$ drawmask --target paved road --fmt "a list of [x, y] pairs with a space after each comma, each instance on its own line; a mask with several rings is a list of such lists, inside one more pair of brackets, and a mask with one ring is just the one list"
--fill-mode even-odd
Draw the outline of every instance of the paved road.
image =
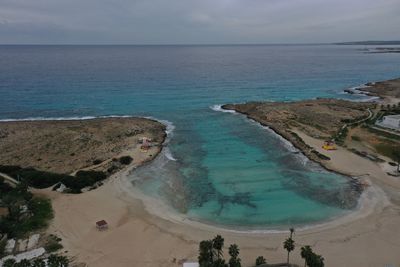
[[4, 178], [6, 180], [14, 184], [18, 184], [19, 182], [10, 176], [4, 173], [1, 173], [0, 171], [0, 176]]
[[389, 129], [384, 129], [380, 127], [374, 126], [369, 126], [370, 128], [380, 131], [389, 133], [395, 135], [400, 136], [400, 133], [395, 131], [393, 131]]

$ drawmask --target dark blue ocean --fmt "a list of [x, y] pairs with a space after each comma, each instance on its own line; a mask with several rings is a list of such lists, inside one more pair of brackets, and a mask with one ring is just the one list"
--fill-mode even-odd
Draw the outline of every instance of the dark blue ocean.
[[356, 100], [360, 97], [343, 94], [343, 89], [360, 85], [367, 82], [400, 77], [400, 54], [366, 54], [359, 50], [362, 46], [308, 45], [267, 45], [263, 46], [0, 46], [0, 119], [47, 118], [123, 115], [146, 116], [167, 121], [174, 126], [167, 148], [153, 163], [138, 169], [130, 178], [138, 188], [150, 196], [160, 199], [181, 213], [192, 219], [216, 224], [246, 227], [273, 227], [314, 223], [348, 212], [342, 205], [350, 186], [346, 177], [327, 172], [298, 154], [291, 146], [269, 131], [239, 115], [218, 111], [218, 105], [255, 100], [284, 101], [323, 97], [350, 98]]

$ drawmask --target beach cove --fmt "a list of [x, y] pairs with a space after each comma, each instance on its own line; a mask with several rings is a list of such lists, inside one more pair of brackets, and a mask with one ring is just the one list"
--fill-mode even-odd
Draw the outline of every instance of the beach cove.
[[[310, 198], [307, 191], [296, 191], [292, 178], [302, 176], [305, 181], [318, 181], [320, 177], [325, 177], [333, 192], [340, 192], [347, 184], [348, 180], [335, 173], [330, 173], [307, 159], [280, 137], [241, 116], [212, 110], [217, 104], [261, 100], [275, 101], [308, 99], [315, 96], [365, 99], [369, 97], [342, 94], [343, 89], [371, 81], [395, 77], [387, 68], [397, 62], [385, 55], [362, 56], [347, 48], [340, 51], [364, 63], [364, 77], [357, 65], [349, 65], [335, 56], [338, 51], [331, 47], [318, 47], [319, 53], [331, 56], [339, 70], [344, 63], [350, 71], [337, 73], [327, 66], [333, 62], [323, 61], [326, 68], [323, 73], [315, 74], [314, 59], [300, 58], [294, 70], [286, 69], [264, 71], [267, 57], [260, 57], [260, 61], [252, 66], [236, 67], [243, 58], [259, 56], [243, 48], [230, 48], [221, 54], [218, 47], [207, 50], [191, 47], [184, 49], [170, 48], [172, 53], [198, 52], [200, 56], [191, 58], [189, 68], [182, 62], [174, 62], [167, 58], [161, 48], [144, 48], [141, 56], [127, 47], [124, 53], [144, 64], [154, 53], [163, 58], [156, 67], [149, 64], [144, 72], [126, 62], [123, 70], [100, 54], [90, 53], [91, 60], [111, 62], [107, 67], [97, 63], [95, 82], [89, 82], [90, 74], [78, 68], [76, 73], [62, 74], [63, 65], [51, 75], [59, 78], [43, 82], [34, 75], [29, 85], [22, 82], [17, 85], [18, 90], [13, 94], [5, 95], [6, 99], [16, 96], [21, 99], [19, 112], [10, 113], [5, 100], [1, 117], [6, 120], [33, 118], [100, 116], [114, 114], [142, 116], [171, 121], [174, 127], [167, 144], [155, 160], [139, 167], [137, 160], [129, 167], [137, 170], [118, 173], [97, 189], [80, 195], [52, 195], [56, 216], [49, 231], [61, 235], [66, 250], [78, 260], [93, 266], [133, 266], [177, 266], [185, 259], [196, 260], [198, 241], [212, 237], [218, 233], [223, 235], [228, 243], [235, 242], [240, 246], [244, 263], [250, 265], [258, 255], [264, 255], [273, 262], [280, 262], [286, 252], [280, 247], [288, 227], [293, 225], [298, 229], [295, 240], [301, 244], [311, 244], [325, 256], [329, 266], [373, 266], [388, 260], [392, 263], [398, 261], [395, 251], [397, 236], [391, 231], [398, 222], [395, 215], [398, 210], [396, 192], [398, 186], [396, 178], [387, 176], [381, 168], [342, 150], [339, 158], [331, 158], [332, 169], [355, 176], [369, 173], [371, 185], [361, 197], [362, 201], [353, 203], [344, 210], [339, 202]], [[376, 246], [386, 247], [385, 253], [373, 259], [366, 257], [367, 243], [373, 239]], [[51, 56], [60, 52], [59, 48], [48, 52], [33, 50], [33, 54], [44, 53], [46, 63], [37, 71], [42, 72], [56, 62]], [[110, 231], [98, 233], [92, 224], [100, 218], [108, 219]], [[300, 50], [307, 52], [310, 47], [276, 47], [271, 50], [295, 55]], [[365, 261], [360, 262], [358, 257], [338, 258], [341, 253], [356, 246]], [[43, 103], [30, 110], [29, 105], [37, 100], [29, 93], [38, 91], [42, 94]], [[218, 69], [209, 56], [220, 54], [219, 61], [229, 65], [229, 71], [222, 67]], [[317, 150], [321, 145], [320, 141], [299, 134], [305, 142]], [[73, 76], [74, 83], [62, 82], [63, 93], [49, 89], [60, 81], [66, 81]], [[65, 98], [58, 106], [45, 99], [60, 94]], [[257, 192], [260, 187], [279, 194], [272, 199], [259, 199], [267, 195], [265, 191]], [[167, 70], [171, 63], [182, 72], [179, 77]], [[269, 177], [279, 177], [278, 181], [269, 181], [271, 188], [259, 183]], [[83, 84], [89, 98], [78, 97]], [[156, 256], [142, 244], [155, 246]], [[309, 68], [309, 73], [299, 72], [300, 64]], [[256, 51], [269, 53], [271, 48], [259, 47]], [[290, 78], [276, 75], [286, 71], [292, 74]], [[122, 51], [110, 47], [114, 57]], [[168, 93], [160, 93], [161, 88], [168, 88]], [[242, 72], [243, 68], [253, 69], [253, 72]], [[113, 68], [120, 69], [119, 73], [109, 71]], [[372, 63], [383, 62], [369, 69]], [[362, 171], [353, 167], [362, 166]], [[3, 78], [8, 80], [6, 71]], [[79, 53], [79, 49], [69, 53]], [[79, 59], [84, 62], [90, 58]], [[298, 257], [295, 262], [302, 263]]]

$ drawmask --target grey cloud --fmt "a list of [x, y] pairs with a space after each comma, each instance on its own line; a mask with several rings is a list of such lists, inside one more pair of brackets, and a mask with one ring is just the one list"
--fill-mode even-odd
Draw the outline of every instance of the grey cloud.
[[375, 1], [371, 0], [221, 0], [117, 0], [110, 1], [94, 0], [3, 0], [0, 3], [0, 43], [117, 43], [132, 44], [155, 43], [251, 43], [310, 42], [330, 42], [346, 40], [381, 39], [400, 39], [400, 33], [397, 29], [400, 24], [400, 0]]

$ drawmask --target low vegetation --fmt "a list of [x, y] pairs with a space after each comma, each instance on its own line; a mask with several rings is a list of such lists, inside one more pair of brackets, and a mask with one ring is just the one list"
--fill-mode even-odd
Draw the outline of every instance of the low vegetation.
[[123, 156], [119, 158], [119, 162], [124, 165], [128, 165], [133, 161], [132, 157], [128, 156]]
[[60, 243], [62, 240], [62, 239], [54, 235], [49, 235], [46, 241], [45, 250], [50, 253], [55, 252], [63, 248], [62, 244]]
[[[227, 264], [223, 256], [224, 238], [219, 235], [217, 235], [214, 239], [201, 241], [199, 245], [199, 252], [198, 261], [200, 267], [241, 267], [241, 260], [239, 257], [239, 247], [235, 244], [231, 244], [228, 251], [230, 258]], [[271, 265], [267, 264], [267, 260], [262, 256], [258, 256], [255, 261], [255, 266], [261, 266], [265, 267], [272, 266], [298, 266], [289, 264], [289, 255], [295, 248], [295, 242], [293, 238], [294, 230], [295, 229], [291, 228], [289, 237], [283, 242], [283, 247], [287, 252], [287, 256], [286, 263], [274, 264]], [[313, 267], [324, 267], [324, 259], [321, 255], [315, 254], [310, 246], [301, 247], [301, 256], [305, 262], [304, 266]]]
[[46, 259], [44, 259], [38, 258], [30, 261], [25, 259], [17, 263], [14, 259], [9, 259], [4, 262], [3, 267], [68, 267], [70, 262], [68, 258], [65, 256], [58, 255], [54, 254], [52, 254]]
[[47, 188], [56, 184], [62, 183], [68, 188], [70, 193], [80, 193], [83, 188], [90, 186], [107, 178], [106, 173], [99, 171], [78, 171], [75, 176], [65, 174], [61, 174], [50, 172], [37, 170], [33, 168], [22, 168], [18, 166], [0, 165], [0, 172], [5, 173], [16, 179], [16, 180], [25, 182], [28, 185], [35, 188]]
[[53, 213], [50, 200], [39, 197], [35, 197], [28, 191], [28, 187], [26, 183], [19, 183], [15, 188], [7, 184], [1, 177], [0, 182], [0, 204], [8, 209], [8, 214], [0, 218], [0, 234], [4, 236], [21, 238], [33, 231], [46, 227], [49, 220], [53, 217]]

